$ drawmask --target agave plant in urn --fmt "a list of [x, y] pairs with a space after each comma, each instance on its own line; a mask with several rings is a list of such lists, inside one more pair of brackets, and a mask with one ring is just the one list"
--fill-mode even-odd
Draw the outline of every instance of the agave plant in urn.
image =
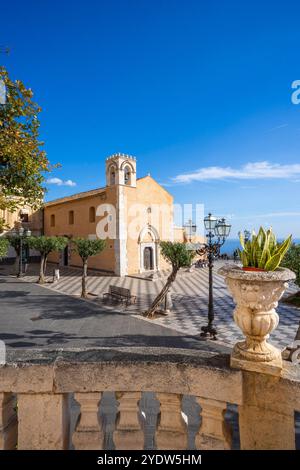
[[278, 243], [272, 229], [266, 231], [261, 227], [258, 233], [253, 232], [252, 238], [247, 241], [244, 240], [243, 234], [239, 235], [242, 249], [238, 251], [243, 267], [229, 265], [223, 266], [218, 272], [225, 277], [226, 284], [236, 303], [236, 307], [234, 311], [234, 320], [245, 335], [245, 340], [237, 343], [234, 347], [231, 356], [231, 367], [261, 372], [266, 372], [273, 375], [280, 375], [282, 364], [281, 351], [267, 341], [271, 332], [278, 326], [279, 318], [276, 309], [279, 300], [282, 296], [289, 282], [295, 278], [295, 274], [290, 270], [280, 267], [282, 261], [291, 244], [291, 235], [283, 243]]

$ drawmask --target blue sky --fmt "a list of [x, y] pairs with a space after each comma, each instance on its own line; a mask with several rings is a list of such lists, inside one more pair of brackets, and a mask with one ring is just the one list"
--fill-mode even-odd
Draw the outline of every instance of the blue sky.
[[300, 106], [292, 103], [292, 82], [300, 79], [299, 45], [300, 41], [300, 4], [296, 1], [275, 2], [267, 1], [242, 1], [158, 0], [42, 1], [16, 1], [1, 5], [0, 45], [11, 47], [9, 56], [1, 54], [1, 63], [7, 67], [13, 78], [21, 79], [34, 90], [36, 100], [42, 107], [41, 128], [46, 150], [52, 163], [60, 162], [63, 166], [51, 176], [69, 184], [49, 184], [47, 200], [104, 185], [104, 158], [117, 151], [137, 156], [139, 177], [150, 173], [172, 193], [178, 203], [204, 203], [206, 210], [231, 219], [233, 239], [239, 229], [271, 225], [280, 237], [291, 233], [300, 238]]

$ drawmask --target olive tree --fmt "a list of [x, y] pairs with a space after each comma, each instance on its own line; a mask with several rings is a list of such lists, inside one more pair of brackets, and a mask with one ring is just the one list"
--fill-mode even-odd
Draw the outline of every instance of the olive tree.
[[4, 258], [6, 256], [8, 251], [9, 243], [8, 239], [3, 237], [0, 237], [0, 259]]
[[178, 272], [181, 268], [185, 268], [190, 267], [193, 259], [196, 253], [187, 249], [187, 245], [184, 243], [164, 241], [160, 243], [161, 250], [161, 254], [165, 260], [171, 264], [172, 268], [171, 274], [168, 276], [167, 281], [165, 285], [154, 301], [149, 309], [144, 313], [148, 317], [153, 317], [158, 307], [164, 300], [172, 284], [175, 280]]
[[[12, 236], [9, 236], [9, 243], [14, 249], [16, 253], [15, 268], [17, 274], [19, 270], [21, 251], [21, 237], [18, 235], [16, 234]], [[28, 246], [29, 238], [25, 237], [22, 240], [22, 246], [24, 247]]]
[[87, 298], [87, 277], [88, 259], [93, 256], [95, 256], [102, 252], [105, 248], [106, 244], [105, 240], [99, 239], [91, 240], [83, 238], [76, 238], [72, 240], [75, 247], [75, 250], [80, 257], [82, 261], [83, 266], [82, 279], [82, 287], [81, 298]]
[[45, 280], [46, 267], [47, 263], [47, 258], [51, 252], [57, 252], [61, 251], [65, 248], [68, 243], [68, 239], [66, 237], [46, 236], [38, 236], [34, 237], [29, 237], [27, 242], [30, 247], [36, 250], [40, 253], [41, 257], [40, 266], [40, 272], [38, 280], [38, 284], [44, 284]]

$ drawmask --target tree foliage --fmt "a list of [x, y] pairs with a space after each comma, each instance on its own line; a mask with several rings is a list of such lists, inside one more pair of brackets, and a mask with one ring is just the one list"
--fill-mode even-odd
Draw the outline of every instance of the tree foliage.
[[300, 244], [293, 244], [289, 249], [285, 256], [285, 257], [283, 261], [282, 266], [286, 267], [293, 271], [296, 275], [296, 279], [295, 282], [298, 287], [300, 287]]
[[28, 243], [30, 247], [40, 252], [40, 254], [48, 256], [51, 252], [56, 251], [60, 251], [64, 249], [68, 242], [68, 239], [65, 237], [45, 236], [28, 237]]
[[172, 271], [168, 278], [166, 283], [162, 290], [158, 295], [154, 301], [151, 306], [145, 314], [149, 317], [153, 316], [159, 306], [164, 300], [172, 284], [175, 280], [178, 272], [181, 268], [190, 267], [193, 259], [196, 253], [193, 251], [187, 249], [187, 245], [185, 243], [162, 241], [160, 244], [161, 250], [161, 254], [166, 261], [172, 265]]
[[96, 255], [100, 253], [105, 248], [106, 244], [105, 240], [98, 239], [92, 240], [87, 239], [77, 237], [79, 238], [74, 238], [72, 241], [75, 246], [75, 249], [78, 254], [82, 260], [83, 261], [87, 261], [89, 257], [95, 256]]
[[[19, 272], [19, 267], [21, 251], [21, 237], [17, 234], [14, 235], [9, 237], [8, 239], [9, 245], [11, 245], [14, 249], [16, 253], [15, 266], [16, 273], [17, 272]], [[24, 248], [29, 245], [28, 244], [29, 238], [25, 237], [23, 237], [22, 240], [22, 245]]]
[[160, 244], [161, 250], [161, 254], [164, 259], [172, 265], [172, 269], [177, 271], [181, 268], [189, 267], [190, 266], [195, 255], [195, 252], [187, 249], [187, 245], [184, 243], [175, 242], [175, 243], [167, 241], [162, 241]]
[[6, 256], [8, 251], [9, 243], [8, 239], [3, 237], [0, 237], [0, 259], [4, 258]]
[[33, 96], [32, 90], [28, 88], [19, 80], [13, 81], [4, 67], [0, 67], [0, 80], [5, 83], [6, 102], [0, 105], [0, 209], [6, 209], [13, 211], [22, 203], [37, 207], [41, 204], [45, 190], [43, 186], [45, 175], [51, 168], [45, 152], [41, 148], [43, 144], [39, 139], [39, 131], [40, 123], [38, 118], [41, 108], [32, 100]]
[[52, 252], [56, 252], [61, 251], [65, 248], [68, 243], [68, 239], [66, 237], [44, 236], [39, 236], [35, 237], [29, 237], [27, 241], [29, 247], [34, 249], [40, 252], [41, 257], [40, 272], [38, 283], [43, 284], [45, 281], [45, 277], [46, 267], [48, 255]]
[[[19, 235], [14, 235], [9, 238], [9, 243], [15, 250], [18, 258], [20, 256], [21, 238]], [[28, 242], [28, 238], [26, 238], [24, 237], [22, 241], [23, 247], [24, 245], [25, 247]]]
[[78, 254], [82, 260], [83, 264], [82, 281], [82, 287], [81, 298], [87, 298], [87, 273], [88, 261], [89, 257], [95, 256], [100, 253], [105, 249], [106, 245], [106, 241], [99, 239], [92, 240], [81, 238], [76, 238], [72, 240], [75, 247], [75, 250]]

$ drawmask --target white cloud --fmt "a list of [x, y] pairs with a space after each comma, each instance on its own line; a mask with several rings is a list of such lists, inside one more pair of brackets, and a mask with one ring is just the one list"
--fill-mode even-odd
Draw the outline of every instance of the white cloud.
[[51, 178], [50, 178], [45, 182], [48, 184], [53, 184], [59, 186], [69, 186], [71, 187], [76, 186], [76, 183], [73, 181], [69, 179], [64, 181], [62, 179], [55, 177]]
[[284, 124], [283, 124], [276, 126], [272, 128], [265, 132], [273, 132], [273, 131], [287, 127], [288, 127], [288, 124], [286, 123]]
[[274, 164], [267, 161], [260, 162], [255, 162], [246, 164], [240, 168], [224, 167], [214, 166], [201, 168], [190, 173], [178, 175], [172, 180], [177, 183], [189, 183], [193, 181], [206, 181], [213, 180], [236, 179], [240, 180], [263, 179], [290, 179], [300, 176], [300, 164], [289, 164], [285, 165], [279, 164]]

